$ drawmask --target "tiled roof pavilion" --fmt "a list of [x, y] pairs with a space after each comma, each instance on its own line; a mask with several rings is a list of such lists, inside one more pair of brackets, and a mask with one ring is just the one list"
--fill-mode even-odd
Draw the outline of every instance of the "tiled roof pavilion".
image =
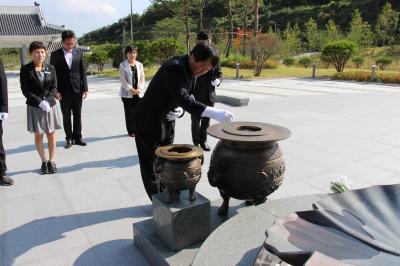
[[[51, 52], [57, 49], [61, 48], [61, 32], [67, 29], [64, 25], [60, 26], [47, 23], [39, 4], [35, 1], [34, 6], [0, 6], [0, 48], [21, 48], [21, 53], [26, 54], [26, 49], [32, 41], [41, 41], [48, 45], [48, 52]], [[77, 49], [86, 52], [90, 51], [90, 47], [78, 46]], [[25, 56], [21, 56], [22, 63], [23, 63]]]
[[47, 23], [44, 18], [40, 5], [35, 2], [35, 6], [0, 6], [0, 48], [19, 48], [24, 45], [28, 45], [35, 40], [39, 40], [48, 43], [61, 41], [61, 32], [66, 29], [64, 26], [59, 26]]

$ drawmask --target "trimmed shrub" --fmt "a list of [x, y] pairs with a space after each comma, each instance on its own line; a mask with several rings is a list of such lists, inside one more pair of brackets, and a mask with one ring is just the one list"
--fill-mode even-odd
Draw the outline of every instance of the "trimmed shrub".
[[337, 72], [342, 72], [346, 64], [351, 57], [355, 54], [357, 47], [357, 45], [353, 42], [345, 40], [339, 40], [341, 41], [336, 41], [330, 42], [324, 46], [324, 47], [321, 54], [321, 58], [323, 58], [328, 61], [332, 64], [333, 64]]
[[304, 68], [308, 68], [311, 64], [312, 62], [311, 58], [307, 57], [303, 57], [299, 59], [299, 64], [303, 66]]
[[[232, 68], [236, 68], [236, 65], [237, 61], [240, 65], [240, 68], [243, 69], [254, 69], [256, 65], [256, 62], [252, 60], [248, 60], [236, 61], [232, 60], [232, 61], [224, 59], [222, 59], [221, 62], [221, 66], [226, 67]], [[278, 63], [276, 61], [270, 60], [266, 60], [263, 65], [263, 69], [275, 69], [278, 67]]]
[[289, 67], [293, 65], [294, 65], [295, 61], [294, 58], [288, 57], [290, 58], [287, 58], [283, 59], [283, 64]]
[[[347, 72], [339, 72], [334, 74], [332, 78], [338, 80], [351, 80], [363, 82], [370, 82], [372, 77], [371, 76], [371, 72], [369, 71], [351, 71]], [[399, 84], [400, 84], [400, 74], [394, 73], [379, 73], [379, 71], [376, 75], [376, 81], [384, 83]]]
[[357, 69], [361, 67], [364, 64], [365, 58], [361, 56], [354, 56], [352, 59], [352, 61], [356, 67]]
[[376, 66], [377, 64], [380, 70], [385, 70], [387, 66], [388, 66], [393, 62], [393, 58], [392, 58], [388, 56], [383, 56], [379, 58], [376, 61]]

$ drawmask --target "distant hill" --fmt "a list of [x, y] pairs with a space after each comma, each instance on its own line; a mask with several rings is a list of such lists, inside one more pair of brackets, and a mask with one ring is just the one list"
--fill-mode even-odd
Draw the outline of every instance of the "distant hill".
[[[333, 19], [342, 31], [346, 31], [355, 9], [359, 9], [364, 20], [368, 21], [371, 25], [375, 25], [379, 13], [385, 3], [389, 1], [394, 9], [400, 10], [400, 0], [295, 0], [265, 0], [260, 10], [260, 22], [259, 24], [265, 32], [272, 21], [276, 22], [278, 30], [283, 30], [289, 21], [292, 25], [297, 22], [300, 28], [312, 17], [320, 27], [324, 27], [329, 19]], [[154, 38], [153, 32], [153, 28], [156, 22], [172, 16], [164, 8], [152, 5], [141, 15], [134, 14], [133, 19], [133, 36], [135, 40], [146, 40]], [[121, 19], [117, 22], [85, 34], [79, 39], [79, 43], [83, 45], [110, 43], [120, 43], [122, 40], [122, 26], [125, 21], [126, 25], [127, 36], [130, 36], [130, 21], [129, 16]], [[206, 29], [219, 29], [222, 25], [227, 27], [225, 22], [226, 8], [221, 0], [210, 0], [207, 5], [204, 11], [204, 24]], [[196, 32], [195, 23], [197, 19], [197, 14], [193, 13], [193, 31]], [[240, 16], [236, 16], [235, 27], [241, 27]]]

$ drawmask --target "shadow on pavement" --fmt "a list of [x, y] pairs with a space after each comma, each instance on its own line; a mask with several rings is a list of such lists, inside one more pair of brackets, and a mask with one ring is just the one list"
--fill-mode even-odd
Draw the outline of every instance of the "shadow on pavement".
[[78, 171], [87, 168], [105, 168], [109, 169], [120, 168], [124, 168], [129, 167], [135, 165], [139, 163], [138, 157], [137, 155], [134, 155], [130, 156], [126, 156], [118, 158], [104, 160], [85, 162], [74, 165], [62, 167], [59, 166], [58, 171], [58, 173], [66, 173]]
[[[28, 152], [37, 150], [34, 144], [29, 144], [31, 145], [27, 145], [16, 148], [10, 149], [5, 149], [6, 153], [6, 155], [10, 155], [14, 154]], [[122, 135], [118, 135], [103, 137], [94, 137], [84, 138], [84, 141], [88, 143], [88, 145], [93, 142], [114, 139], [118, 138], [129, 137], [125, 134], [120, 134]], [[59, 147], [64, 147], [66, 141], [62, 140], [58, 140], [56, 146]], [[45, 144], [46, 149], [47, 148], [47, 144]], [[44, 139], [46, 138], [45, 136]]]
[[125, 266], [138, 265], [142, 266], [149, 265], [147, 261], [143, 256], [139, 250], [134, 246], [132, 239], [118, 239], [116, 240], [108, 241], [97, 245], [87, 250], [78, 257], [72, 266], [84, 266], [93, 265], [94, 261], [98, 265], [112, 265]]
[[[4, 247], [7, 261], [5, 266], [9, 266], [14, 264], [14, 260], [23, 254], [36, 247], [42, 245], [64, 238], [66, 234], [77, 229], [106, 222], [129, 218], [136, 218], [147, 217], [147, 213], [143, 210], [146, 205], [132, 207], [101, 211], [75, 214], [38, 219], [3, 233], [0, 238], [7, 243]], [[120, 253], [124, 254], [128, 252], [129, 245], [132, 247], [132, 239], [128, 244], [125, 239], [123, 244], [111, 245], [112, 249], [106, 249], [100, 244], [93, 249], [106, 252], [102, 256], [118, 257]], [[76, 265], [85, 265], [78, 262], [83, 261], [86, 251], [78, 259]], [[132, 251], [131, 247], [129, 250]]]

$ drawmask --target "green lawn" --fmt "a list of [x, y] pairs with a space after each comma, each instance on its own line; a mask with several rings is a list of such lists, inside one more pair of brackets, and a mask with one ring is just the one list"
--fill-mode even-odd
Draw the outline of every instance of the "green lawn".
[[[312, 76], [312, 68], [296, 67], [288, 67], [283, 65], [279, 65], [278, 69], [264, 69], [259, 77], [254, 77], [253, 70], [247, 69], [240, 69], [240, 75], [245, 79], [261, 79], [284, 78], [304, 78]], [[330, 78], [337, 71], [332, 68], [327, 69], [321, 68], [320, 70], [317, 66], [316, 75], [317, 78]], [[117, 69], [106, 69], [99, 75], [102, 77], [108, 77], [117, 78], [119, 77], [119, 73]], [[230, 78], [236, 78], [236, 70], [232, 68], [222, 67], [223, 77]], [[145, 67], [145, 76], [147, 81], [153, 77], [159, 66], [154, 66], [150, 67]], [[367, 69], [357, 69], [345, 68], [345, 71], [370, 71]], [[392, 71], [378, 71], [385, 73], [397, 73]]]

